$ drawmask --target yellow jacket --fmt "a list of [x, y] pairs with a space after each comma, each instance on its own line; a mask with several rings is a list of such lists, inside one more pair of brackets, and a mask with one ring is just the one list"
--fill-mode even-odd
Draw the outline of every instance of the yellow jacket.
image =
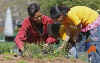
[[100, 15], [98, 13], [90, 8], [83, 6], [74, 6], [76, 7], [72, 7], [69, 12], [68, 12], [66, 17], [64, 19], [64, 21], [63, 21], [59, 31], [60, 33], [60, 37], [61, 35], [62, 40], [66, 40], [66, 38], [68, 35], [69, 32], [72, 36], [75, 36], [76, 33], [75, 33], [77, 29], [73, 27], [69, 27], [72, 25], [76, 25], [76, 26], [81, 23], [84, 25], [89, 24], [91, 24], [94, 20], [95, 22], [96, 18]]
[[96, 11], [92, 9], [85, 6], [74, 6], [76, 7], [72, 7], [67, 14], [68, 17], [70, 18], [74, 25], [78, 25], [78, 24], [82, 23], [83, 25], [90, 24], [94, 21], [96, 20], [96, 19], [99, 15]]

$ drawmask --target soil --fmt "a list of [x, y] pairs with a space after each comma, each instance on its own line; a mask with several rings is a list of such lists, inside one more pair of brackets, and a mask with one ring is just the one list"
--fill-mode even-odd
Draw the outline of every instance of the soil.
[[49, 59], [45, 58], [47, 59], [42, 59], [30, 58], [20, 57], [22, 56], [15, 57], [12, 55], [0, 55], [0, 63], [87, 63], [79, 59], [68, 59], [60, 57], [58, 57], [53, 59]]

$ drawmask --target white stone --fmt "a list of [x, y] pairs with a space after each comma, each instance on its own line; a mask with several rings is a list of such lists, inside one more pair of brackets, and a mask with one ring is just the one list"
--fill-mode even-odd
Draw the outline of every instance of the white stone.
[[13, 36], [14, 35], [13, 24], [11, 12], [10, 8], [8, 8], [6, 12], [6, 17], [5, 22], [4, 26], [5, 24], [4, 29], [4, 35], [7, 36]]

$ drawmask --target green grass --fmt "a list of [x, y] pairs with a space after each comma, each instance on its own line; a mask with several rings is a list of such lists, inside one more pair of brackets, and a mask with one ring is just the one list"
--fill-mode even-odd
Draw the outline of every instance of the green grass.
[[21, 60], [16, 63], [27, 63], [25, 60]]
[[0, 54], [7, 54], [11, 53], [11, 52], [16, 46], [14, 42], [0, 42]]

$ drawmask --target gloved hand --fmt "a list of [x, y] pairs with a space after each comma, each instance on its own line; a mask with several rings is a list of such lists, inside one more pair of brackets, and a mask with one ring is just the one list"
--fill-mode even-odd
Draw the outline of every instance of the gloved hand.
[[54, 38], [55, 37], [50, 36], [46, 39], [46, 43], [54, 43], [58, 41]]

